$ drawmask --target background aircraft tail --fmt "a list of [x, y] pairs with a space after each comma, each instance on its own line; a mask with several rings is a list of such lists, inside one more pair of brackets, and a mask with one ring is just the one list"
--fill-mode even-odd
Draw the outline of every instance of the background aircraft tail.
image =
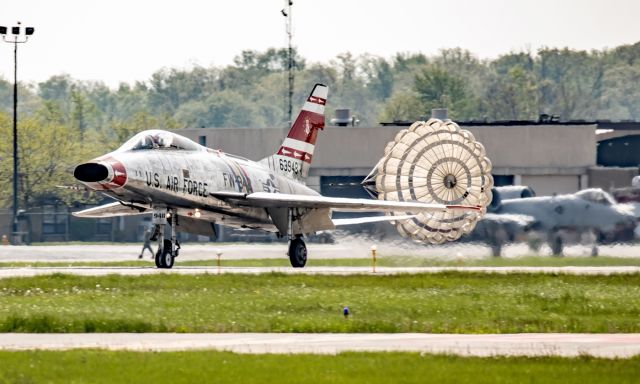
[[275, 172], [294, 179], [304, 180], [307, 176], [312, 160], [318, 132], [318, 130], [324, 129], [325, 119], [324, 111], [328, 93], [328, 87], [322, 84], [316, 84], [304, 104], [303, 107], [292, 126], [287, 136], [278, 150], [274, 155], [262, 160], [263, 163], [267, 163], [270, 169]]

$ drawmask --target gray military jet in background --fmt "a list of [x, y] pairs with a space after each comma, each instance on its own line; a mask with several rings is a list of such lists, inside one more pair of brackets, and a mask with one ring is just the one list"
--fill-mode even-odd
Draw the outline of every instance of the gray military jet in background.
[[592, 242], [592, 256], [598, 253], [597, 244], [634, 240], [634, 230], [638, 221], [631, 204], [619, 204], [606, 192], [600, 189], [587, 189], [571, 194], [535, 197], [535, 193], [530, 188], [521, 186], [494, 187], [492, 204], [487, 208], [488, 213], [478, 224], [470, 236], [471, 240], [483, 241], [491, 245], [493, 256], [500, 256], [503, 245], [509, 242], [520, 241], [527, 241], [534, 246], [544, 240], [549, 244], [553, 255], [562, 255], [564, 243], [575, 242]]
[[[451, 196], [458, 192], [465, 195], [451, 203], [425, 203], [424, 197], [407, 199], [394, 195], [388, 200], [377, 200], [324, 197], [304, 184], [311, 164], [318, 132], [324, 127], [324, 112], [329, 88], [321, 84], [316, 84], [284, 141], [275, 154], [257, 162], [205, 147], [173, 132], [154, 130], [140, 132], [116, 150], [75, 167], [74, 177], [92, 189], [114, 198], [117, 202], [73, 213], [78, 217], [105, 217], [151, 213], [155, 228], [153, 239], [158, 241], [158, 250], [155, 259], [158, 268], [172, 268], [180, 247], [175, 234], [179, 231], [211, 236], [215, 234], [214, 223], [239, 228], [261, 229], [289, 239], [288, 256], [293, 267], [304, 267], [307, 259], [307, 249], [302, 237], [313, 232], [333, 229], [338, 225], [355, 224], [367, 222], [412, 220], [413, 226], [420, 225], [420, 220], [442, 219], [442, 224], [437, 230], [442, 232], [455, 222], [472, 223], [482, 215], [484, 206], [463, 204], [478, 193], [464, 179], [456, 183], [456, 175], [435, 173], [437, 185]], [[332, 219], [332, 211], [357, 211], [384, 212], [393, 215], [344, 220]], [[440, 133], [459, 138], [459, 143], [478, 147], [469, 135], [462, 135], [454, 125], [442, 126]], [[462, 212], [459, 221], [446, 219], [452, 211]], [[421, 159], [412, 155], [405, 163], [408, 168]], [[476, 170], [478, 180], [488, 171], [487, 167]], [[432, 126], [441, 128], [440, 121], [432, 121]], [[426, 179], [416, 174], [414, 183]], [[432, 132], [434, 128], [430, 127], [420, 128], [426, 132]], [[445, 148], [458, 148], [449, 141]], [[165, 238], [165, 227], [170, 227], [170, 234]], [[437, 150], [440, 141], [429, 145]], [[432, 212], [436, 218], [425, 215]], [[437, 167], [448, 165], [438, 162]], [[446, 240], [458, 238], [451, 235]]]

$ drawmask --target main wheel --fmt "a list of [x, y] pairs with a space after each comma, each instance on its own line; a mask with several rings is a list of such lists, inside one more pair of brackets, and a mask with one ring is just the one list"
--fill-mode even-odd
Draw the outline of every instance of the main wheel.
[[160, 247], [158, 247], [157, 251], [156, 251], [154, 259], [156, 267], [159, 268], [163, 268], [163, 264], [162, 263], [163, 259]]
[[161, 254], [159, 249], [156, 254], [155, 263], [158, 268], [171, 269], [174, 263], [174, 257], [171, 252], [172, 244], [171, 240], [165, 239], [163, 244], [163, 248]]
[[556, 231], [555, 231], [550, 234], [549, 240], [549, 244], [553, 256], [559, 257], [563, 256], [563, 241], [562, 237], [560, 233]]
[[301, 237], [297, 237], [290, 241], [288, 254], [292, 267], [297, 268], [302, 268], [306, 265], [307, 257], [307, 251], [306, 246], [304, 242]]

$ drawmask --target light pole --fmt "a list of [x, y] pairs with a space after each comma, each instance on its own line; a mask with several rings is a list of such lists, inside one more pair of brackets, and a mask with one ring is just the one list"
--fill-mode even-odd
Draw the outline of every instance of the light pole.
[[288, 38], [288, 57], [287, 61], [288, 83], [288, 103], [287, 116], [288, 116], [286, 129], [290, 128], [293, 123], [292, 118], [292, 102], [294, 87], [294, 75], [293, 71], [294, 63], [292, 43], [293, 34], [292, 25], [292, 10], [293, 0], [285, 0], [285, 7], [281, 11], [282, 15], [287, 18], [286, 27], [286, 31]]
[[32, 26], [24, 28], [24, 34], [21, 36], [21, 23], [17, 22], [18, 26], [11, 27], [11, 36], [7, 36], [7, 27], [0, 25], [0, 33], [4, 42], [10, 43], [14, 44], [14, 77], [13, 100], [13, 203], [12, 230], [13, 244], [18, 244], [18, 221], [17, 217], [18, 211], [18, 147], [17, 124], [17, 102], [18, 98], [17, 79], [17, 50], [18, 44], [27, 43], [29, 36], [33, 35], [35, 30]]

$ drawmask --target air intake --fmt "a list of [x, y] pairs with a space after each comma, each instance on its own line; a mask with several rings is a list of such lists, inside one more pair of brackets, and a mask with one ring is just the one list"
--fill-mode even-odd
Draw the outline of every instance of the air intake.
[[109, 174], [107, 167], [101, 164], [95, 163], [85, 163], [77, 166], [74, 171], [74, 177], [78, 180], [84, 182], [97, 182], [106, 180], [108, 178]]

